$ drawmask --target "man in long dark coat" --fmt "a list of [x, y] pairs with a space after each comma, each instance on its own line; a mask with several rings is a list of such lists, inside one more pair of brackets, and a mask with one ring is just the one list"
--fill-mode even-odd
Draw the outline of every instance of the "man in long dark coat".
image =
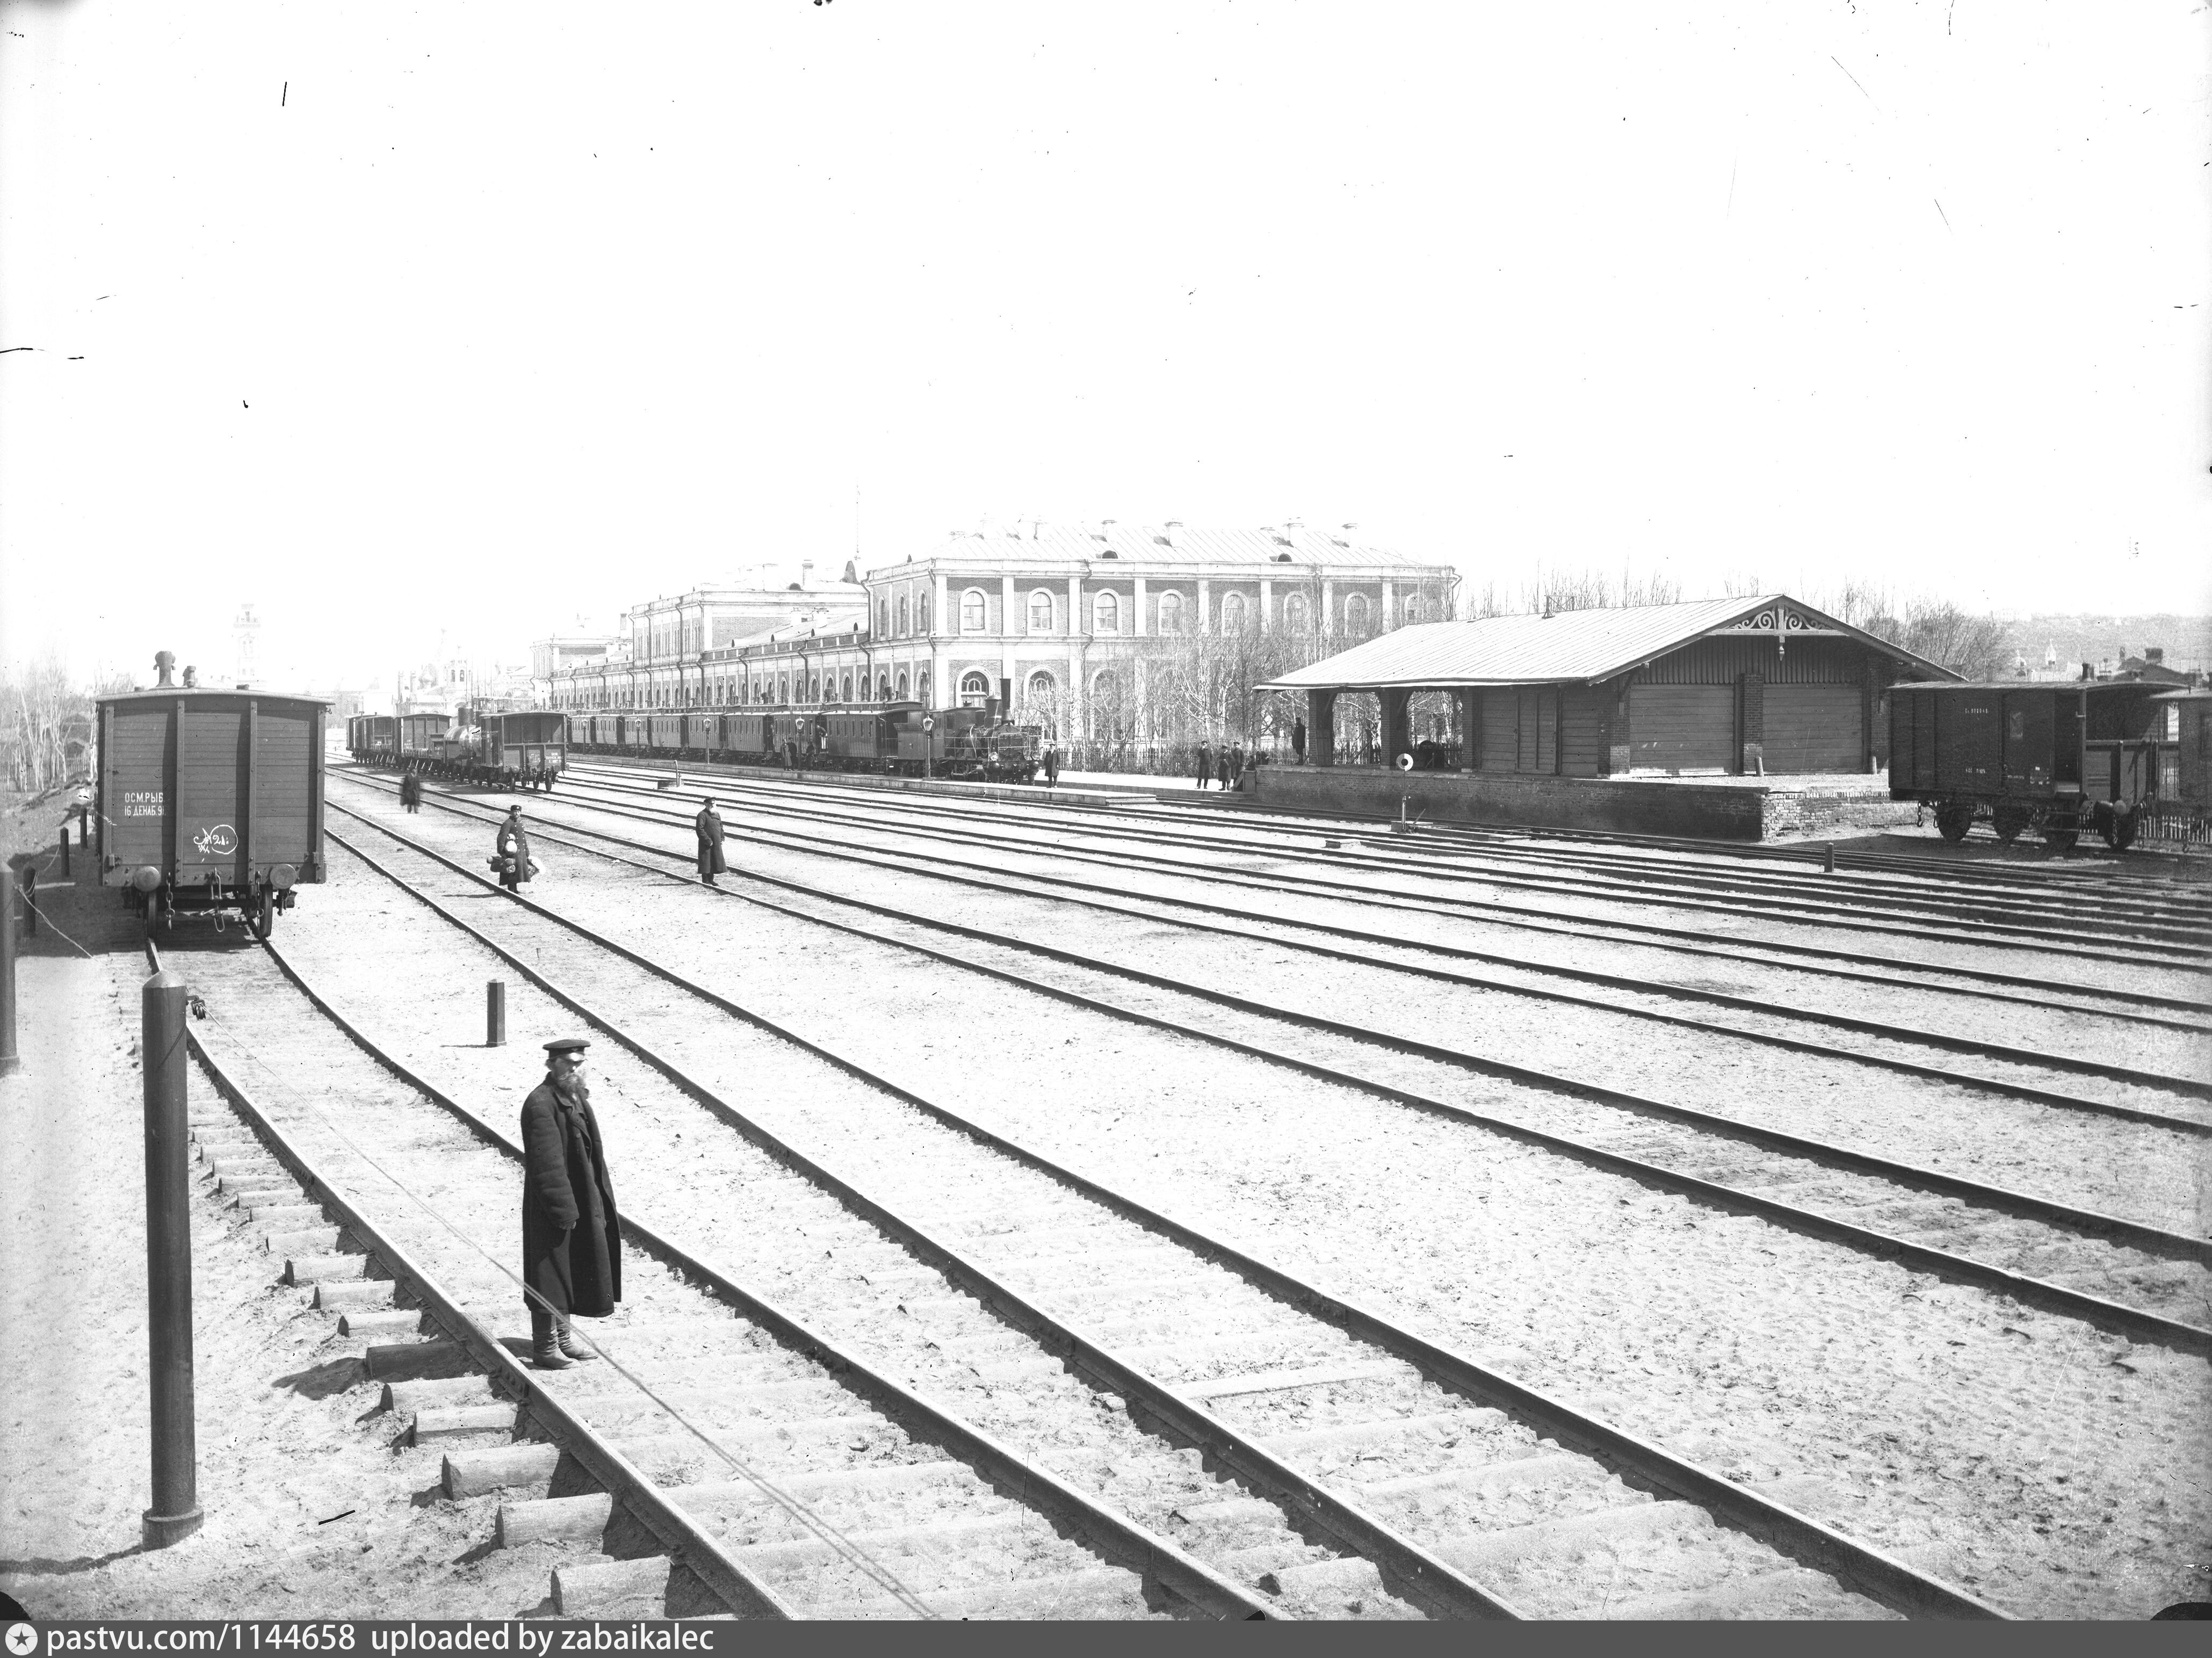
[[503, 887], [510, 890], [519, 890], [520, 885], [529, 878], [530, 856], [528, 838], [520, 817], [519, 805], [510, 807], [508, 816], [500, 824], [495, 844], [495, 853], [501, 860], [501, 880]]
[[715, 876], [727, 871], [723, 850], [724, 828], [710, 797], [704, 800], [694, 823], [696, 842], [696, 861], [700, 878], [707, 884], [716, 885]]
[[1307, 729], [1301, 717], [1295, 721], [1291, 733], [1291, 738], [1295, 761], [1301, 765], [1304, 762], [1307, 746]]
[[621, 1228], [601, 1139], [583, 1077], [585, 1040], [571, 1037], [547, 1043], [548, 1075], [526, 1098], [520, 1116], [525, 1167], [522, 1212], [524, 1276], [532, 1323], [533, 1362], [540, 1369], [558, 1370], [593, 1357], [572, 1334], [570, 1316], [610, 1316], [621, 1297]]
[[404, 811], [410, 815], [417, 812], [422, 797], [422, 786], [419, 775], [416, 772], [410, 771], [403, 774], [400, 783], [399, 797]]
[[1056, 746], [1048, 745], [1044, 751], [1042, 765], [1047, 788], [1056, 786], [1060, 768], [1060, 763]]
[[1196, 777], [1196, 786], [1200, 790], [1205, 789], [1211, 775], [1210, 750], [1206, 744], [1201, 743], [1197, 745], [1195, 760]]

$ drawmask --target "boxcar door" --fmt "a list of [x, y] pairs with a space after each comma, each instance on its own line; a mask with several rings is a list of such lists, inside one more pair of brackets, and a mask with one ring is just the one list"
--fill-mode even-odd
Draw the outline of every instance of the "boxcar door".
[[242, 884], [246, 876], [245, 840], [246, 816], [252, 802], [244, 794], [250, 762], [246, 710], [243, 706], [200, 707], [186, 703], [179, 717], [176, 818], [176, 881], [180, 889], [214, 881], [227, 885]]
[[2003, 696], [2002, 778], [2004, 793], [2017, 797], [2048, 796], [2055, 778], [2054, 743], [2056, 735], [2051, 693], [2038, 690], [2008, 692]]
[[127, 879], [131, 870], [149, 865], [166, 873], [171, 866], [169, 793], [173, 784], [171, 764], [176, 713], [173, 702], [109, 704], [100, 750], [100, 840], [103, 870], [114, 872], [114, 884]]

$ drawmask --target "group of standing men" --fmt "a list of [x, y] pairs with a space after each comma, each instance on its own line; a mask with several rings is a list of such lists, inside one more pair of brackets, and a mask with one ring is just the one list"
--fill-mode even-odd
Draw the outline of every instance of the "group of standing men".
[[1217, 781], [1224, 792], [1241, 786], [1241, 781], [1248, 762], [1246, 751], [1242, 745], [1232, 746], [1224, 744], [1215, 750], [1200, 742], [1196, 750], [1196, 786], [1203, 791], [1210, 781]]

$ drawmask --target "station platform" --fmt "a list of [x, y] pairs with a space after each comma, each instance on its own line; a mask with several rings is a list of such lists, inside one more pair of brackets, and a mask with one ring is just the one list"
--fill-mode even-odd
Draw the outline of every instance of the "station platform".
[[1582, 778], [1498, 773], [1397, 772], [1369, 768], [1282, 766], [1259, 768], [1256, 802], [1261, 806], [1314, 812], [1349, 811], [1437, 820], [1610, 831], [1750, 842], [1869, 833], [1915, 820], [1914, 803], [1890, 801], [1887, 774], [1824, 774], [1761, 777], [1729, 775]]

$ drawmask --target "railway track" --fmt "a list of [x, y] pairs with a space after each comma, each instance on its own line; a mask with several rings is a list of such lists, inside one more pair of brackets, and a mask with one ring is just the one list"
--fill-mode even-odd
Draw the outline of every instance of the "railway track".
[[[509, 954], [512, 965], [667, 1077], [704, 1108], [903, 1246], [908, 1260], [868, 1263], [890, 1290], [935, 1272], [970, 1294], [975, 1308], [921, 1294], [934, 1345], [960, 1349], [985, 1307], [1085, 1370], [1120, 1403], [1229, 1468], [1257, 1495], [1177, 1503], [1182, 1540], [1201, 1558], [1302, 1610], [1372, 1607], [1393, 1587], [1431, 1610], [1626, 1615], [1854, 1615], [1875, 1609], [1821, 1575], [1840, 1570], [1901, 1611], [1943, 1602], [1958, 1616], [1975, 1608], [1899, 1563], [1857, 1557], [1858, 1544], [1515, 1382], [1044, 1159], [787, 1030], [778, 1037], [889, 1098], [921, 1107], [943, 1126], [934, 1133], [906, 1133], [895, 1156], [902, 1199], [896, 1206], [713, 1090], [550, 975]], [[507, 940], [616, 996], [610, 975], [626, 960], [569, 928], [569, 946], [538, 926]], [[850, 1098], [823, 1080], [760, 1086], [805, 1102], [834, 1145], [867, 1136]], [[1270, 1505], [1347, 1543], [1338, 1559], [1286, 1560], [1264, 1533]], [[1638, 1554], [1629, 1588], [1577, 1580], [1568, 1564], [1595, 1547]], [[976, 1362], [1003, 1383], [1024, 1365], [1058, 1365], [1032, 1346], [1025, 1358], [985, 1351]], [[477, 911], [489, 926], [543, 919], [531, 905], [495, 902]], [[1336, 1453], [1362, 1452], [1359, 1479], [1333, 1477]], [[640, 973], [626, 1000], [665, 994]], [[481, 889], [472, 873], [447, 864], [444, 880]], [[690, 1030], [695, 1019], [663, 1013], [663, 1029]]]
[[[2212, 1351], [2212, 1334], [2200, 1322], [2211, 1284], [2212, 1243], [2123, 1218], [1613, 1090], [1595, 1090], [1522, 1067], [1499, 1067], [1514, 1079], [1565, 1097], [1519, 1096], [1511, 1118], [1465, 1108], [1429, 1093], [1380, 1076], [1358, 1052], [1367, 1033], [1350, 1032], [1322, 1059], [1303, 1056], [1287, 1031], [1248, 1029], [1227, 1036], [1185, 1009], [1140, 1009], [1008, 967], [1000, 941], [970, 929], [933, 924], [986, 946], [983, 960], [759, 899], [739, 899], [801, 920], [1123, 1020], [1197, 1039], [1475, 1127], [1498, 1132], [1692, 1198], [1990, 1290], [2187, 1352]], [[641, 969], [731, 1011], [741, 1011], [656, 962], [626, 950]], [[434, 850], [372, 823], [391, 844], [478, 880]], [[483, 940], [527, 974], [544, 944]], [[579, 922], [525, 902], [548, 921], [599, 940]], [[1310, 1029], [1328, 1022], [1270, 1007], [1269, 1018]], [[1059, 960], [1085, 960], [1048, 945], [1022, 947]], [[1177, 981], [1115, 970], [1188, 994]], [[682, 880], [665, 866], [616, 860]]]
[[[2187, 1103], [2212, 1098], [2212, 1084], [2084, 1054], [2018, 1047], [1968, 1031], [1931, 1030], [1700, 987], [1651, 982], [1628, 974], [1529, 962], [1499, 952], [1436, 940], [1411, 940], [1353, 926], [1272, 919], [1264, 927], [1232, 906], [1126, 893], [1109, 884], [1028, 871], [983, 872], [964, 861], [879, 852], [825, 838], [738, 828], [729, 831], [736, 838], [790, 845], [844, 862], [917, 873], [976, 888], [1173, 925], [1190, 933], [1239, 938], [1420, 979], [1563, 1005], [1942, 1082], [2062, 1109], [2112, 1115], [2191, 1133], [2212, 1133], [2212, 1116]], [[2146, 1106], [2056, 1090], [2040, 1074], [2089, 1076], [2157, 1093]], [[1993, 1064], [1990, 1070], [1968, 1071], [1914, 1056], [1930, 1048], [1975, 1054]], [[1669, 1011], [1668, 1001], [1715, 1005], [1741, 1016], [1737, 1023], [1722, 1023]], [[593, 806], [635, 821], [672, 828], [685, 826], [679, 815], [635, 807]], [[1844, 1047], [1792, 1034], [1808, 1025], [1840, 1030], [1881, 1045]], [[1633, 999], [1597, 998], [1545, 981], [1558, 979], [1627, 993]], [[1437, 963], [1437, 958], [1504, 969], [1487, 975]], [[1300, 935], [1348, 939], [1371, 948], [1356, 949]], [[1103, 970], [1122, 970], [1094, 957], [1083, 963]], [[2067, 1004], [2044, 1004], [2052, 1011], [2079, 1012]], [[2210, 1035], [2201, 1026], [2182, 1024], [2191, 1035]], [[1182, 912], [1161, 917], [1151, 905]]]
[[[203, 1111], [194, 1127], [204, 1166], [323, 1311], [337, 1313], [340, 1334], [368, 1341], [363, 1362], [417, 1442], [450, 1440], [441, 1483], [450, 1500], [501, 1494], [493, 1540], [504, 1548], [544, 1541], [571, 1546], [551, 1572], [550, 1606], [564, 1616], [1054, 1617], [1269, 1616], [1274, 1609], [949, 1412], [630, 1214], [625, 1230], [661, 1270], [632, 1260], [632, 1300], [656, 1306], [650, 1316], [609, 1321], [595, 1344], [611, 1362], [554, 1374], [526, 1368], [514, 1356], [520, 1291], [493, 1266], [488, 1239], [509, 1242], [519, 1146], [360, 1035], [334, 1045], [312, 995], [269, 948], [173, 955], [210, 1011], [190, 1033], [195, 1053], [240, 1118]], [[337, 1127], [335, 1095], [356, 1132]], [[472, 1219], [471, 1238], [447, 1213]]]
[[[1772, 918], [1755, 898], [1791, 898], [1791, 924], [1879, 932], [1905, 938], [1939, 937], [1948, 942], [2032, 948], [2086, 960], [2137, 960], [2144, 951], [2188, 967], [2212, 959], [2201, 926], [2150, 922], [2124, 929], [2090, 911], [2051, 916], [2052, 926], [2028, 926], [2003, 918], [2021, 912], [2017, 902], [2001, 909], [1956, 902], [1937, 893], [1915, 896], [1922, 913], [1906, 917], [1923, 925], [1896, 924], [1874, 914], [1885, 902], [1879, 894], [1866, 902], [1848, 885], [1810, 881], [1760, 883], [1744, 876], [1683, 874], [1673, 891], [1560, 874], [1541, 877], [1441, 865], [1435, 859], [1408, 858], [1394, 836], [1387, 852], [1371, 847], [1356, 853], [1287, 842], [1237, 840], [1226, 835], [1194, 834], [1185, 829], [1182, 834], [1151, 832], [1142, 837], [1146, 845], [1176, 844], [1205, 853], [1235, 852], [1278, 862], [1340, 866], [1354, 862], [1364, 871], [1441, 882], [1562, 893], [1603, 901]], [[988, 844], [992, 838], [972, 833], [975, 821], [1032, 823], [1036, 821], [962, 801], [956, 808], [969, 822], [967, 839]], [[1493, 855], [1508, 861], [1578, 871], [1585, 867], [1542, 853], [1501, 847]], [[2082, 945], [2084, 932], [2127, 940], [2136, 955]], [[1717, 888], [1741, 889], [1763, 886], [1753, 900], [1729, 902], [1701, 895]], [[1185, 861], [1134, 851], [1122, 855], [1166, 868], [1188, 868]], [[1114, 829], [1103, 823], [1084, 825], [1085, 838], [1112, 837]], [[748, 793], [791, 787], [745, 779]], [[1333, 884], [1278, 873], [1276, 878], [1309, 885]], [[827, 817], [818, 789], [811, 795], [817, 817]], [[878, 815], [898, 808], [854, 800], [848, 806], [876, 805]], [[592, 775], [580, 768], [576, 781]]]
[[[1160, 875], [1286, 896], [1356, 903], [1366, 909], [1465, 920], [1528, 933], [1632, 944], [1676, 954], [1768, 967], [1784, 966], [1861, 982], [1905, 985], [1962, 997], [2104, 1012], [2106, 1008], [2060, 1001], [2062, 994], [2148, 1011], [2136, 1017], [2203, 1029], [2206, 999], [2118, 987], [2054, 985], [2049, 974], [2012, 972], [1929, 959], [1915, 960], [1769, 938], [1747, 941], [1722, 934], [1613, 917], [1577, 916], [1507, 902], [1473, 902], [1337, 883], [1279, 882], [1263, 874], [1155, 859]], [[856, 829], [961, 845], [988, 844], [989, 849], [1115, 869], [1133, 867], [1115, 856], [1066, 847], [1006, 841], [979, 844], [943, 828], [900, 829], [862, 815], [839, 816], [814, 810], [820, 799], [786, 788], [771, 792], [763, 814], [793, 819], [811, 829], [827, 822]], [[647, 801], [665, 801], [665, 793], [631, 783], [584, 786]], [[1048, 872], [1028, 872], [1029, 878], [1073, 887], [1084, 884]], [[850, 843], [816, 834], [813, 842], [831, 847]], [[938, 862], [973, 866], [971, 860], [940, 858]], [[1792, 918], [1765, 912], [1761, 920], [1787, 921]], [[581, 791], [572, 787], [562, 799], [582, 799]], [[1148, 895], [1154, 902], [1177, 902], [1176, 899]], [[810, 838], [800, 829], [783, 832], [802, 840]]]

